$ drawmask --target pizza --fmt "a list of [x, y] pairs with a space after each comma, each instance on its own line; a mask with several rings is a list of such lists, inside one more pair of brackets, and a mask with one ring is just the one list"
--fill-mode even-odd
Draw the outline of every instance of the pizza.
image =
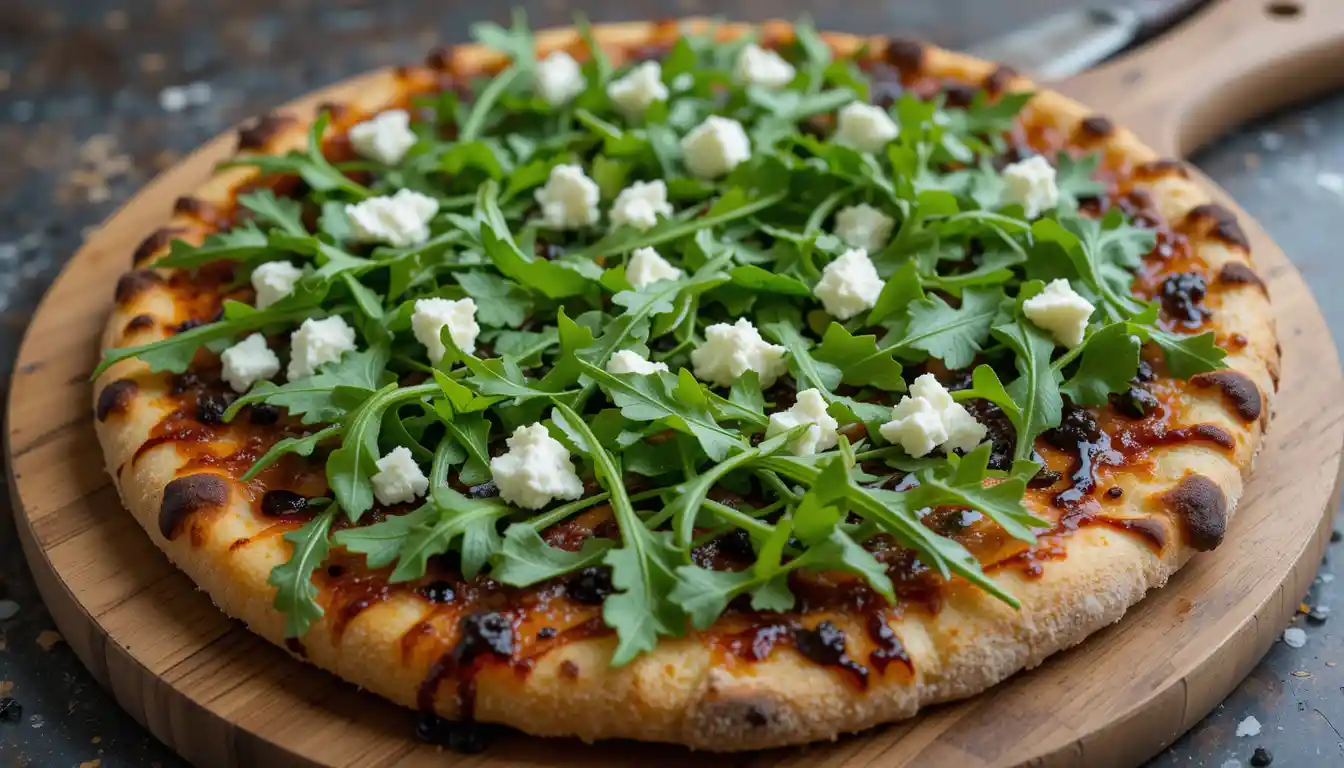
[[157, 545], [226, 613], [299, 658], [441, 722], [503, 723], [537, 735], [645, 739], [729, 752], [830, 739], [980, 692], [1113, 622], [1190, 558], [1223, 540], [1268, 421], [1280, 361], [1267, 294], [1237, 221], [1173, 160], [1157, 157], [1123, 128], [994, 64], [909, 41], [819, 33], [807, 24], [629, 23], [533, 34], [520, 22], [475, 27], [477, 44], [435, 51], [424, 64], [364, 77], [343, 102], [265, 115], [238, 130], [238, 150], [139, 247], [116, 289], [93, 393], [97, 433], [122, 500]]

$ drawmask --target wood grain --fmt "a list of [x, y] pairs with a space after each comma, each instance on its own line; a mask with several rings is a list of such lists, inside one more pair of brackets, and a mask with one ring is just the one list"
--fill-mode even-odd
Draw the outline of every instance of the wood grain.
[[[866, 766], [871, 765], [1129, 765], [1154, 754], [1203, 717], [1246, 674], [1275, 639], [1310, 582], [1325, 545], [1337, 492], [1344, 432], [1344, 383], [1329, 332], [1302, 279], [1258, 225], [1238, 211], [1274, 300], [1285, 359], [1274, 424], [1229, 536], [1217, 552], [1197, 557], [1166, 586], [1135, 606], [1121, 623], [1098, 633], [1081, 646], [966, 702], [934, 709], [917, 719], [825, 745], [736, 756], [693, 755], [680, 747], [623, 743], [591, 745], [513, 735], [500, 740], [484, 755], [447, 757], [413, 738], [414, 715], [292, 659], [223, 615], [168, 562], [118, 504], [92, 433], [87, 377], [96, 362], [96, 340], [111, 304], [111, 285], [128, 264], [135, 245], [161, 222], [176, 196], [195, 188], [232, 149], [232, 137], [219, 138], [152, 183], [90, 238], [59, 278], [34, 319], [19, 354], [5, 437], [20, 538], [41, 592], [71, 646], [118, 701], [154, 734], [199, 767], [233, 766], [626, 765]], [[358, 79], [304, 99], [298, 108], [358, 91]], [[1235, 204], [1204, 179], [1217, 198], [1236, 212]]]

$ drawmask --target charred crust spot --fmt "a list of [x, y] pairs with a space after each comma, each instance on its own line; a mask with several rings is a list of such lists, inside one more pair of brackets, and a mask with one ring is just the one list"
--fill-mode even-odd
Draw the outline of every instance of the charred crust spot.
[[1000, 64], [984, 79], [983, 88], [991, 95], [998, 95], [1004, 92], [1013, 79], [1017, 77], [1017, 71], [1009, 65]]
[[1195, 473], [1187, 473], [1173, 489], [1163, 494], [1162, 501], [1167, 510], [1174, 515], [1182, 527], [1187, 541], [1192, 548], [1198, 551], [1211, 551], [1221, 543], [1226, 529], [1226, 499], [1221, 488], [1211, 479]]
[[132, 301], [143, 292], [151, 287], [163, 283], [163, 278], [152, 270], [138, 269], [123, 274], [117, 282], [114, 294], [117, 304], [126, 304]]
[[888, 42], [885, 52], [885, 61], [908, 75], [918, 74], [923, 67], [925, 56], [925, 45], [919, 41], [903, 38], [894, 38]]
[[224, 507], [229, 497], [229, 487], [225, 480], [215, 474], [197, 474], [173, 479], [165, 488], [160, 510], [159, 525], [161, 536], [170, 540], [180, 533], [187, 518], [198, 512]]
[[260, 150], [265, 149], [271, 139], [296, 120], [292, 115], [275, 112], [271, 112], [252, 119], [244, 123], [238, 130], [238, 150]]
[[393, 68], [393, 73], [396, 78], [403, 80], [409, 79], [413, 74], [415, 70], [411, 67], [407, 65], [398, 65]]
[[146, 314], [139, 314], [130, 319], [124, 329], [128, 332], [152, 328], [155, 324], [155, 319], [152, 315]]
[[215, 206], [201, 199], [189, 195], [178, 197], [174, 204], [174, 213], [193, 217], [204, 224], [213, 226], [219, 222], [219, 211]]
[[579, 665], [572, 660], [566, 659], [559, 664], [559, 673], [561, 677], [572, 680], [579, 678], [580, 670]]
[[1135, 166], [1134, 172], [1137, 178], [1153, 179], [1173, 175], [1183, 178], [1189, 178], [1189, 172], [1181, 161], [1171, 158], [1161, 158]]
[[1232, 435], [1220, 427], [1210, 424], [1198, 424], [1185, 431], [1190, 440], [1203, 440], [1214, 444], [1226, 450], [1234, 450], [1237, 445]]
[[99, 394], [96, 409], [96, 416], [99, 421], [105, 421], [113, 414], [122, 414], [127, 412], [138, 391], [138, 382], [128, 379], [122, 379], [109, 383]]
[[186, 233], [184, 229], [173, 227], [163, 227], [154, 231], [141, 242], [133, 252], [132, 261], [132, 266], [136, 266], [149, 258], [163, 248], [167, 247], [176, 236]]
[[1110, 119], [1101, 115], [1093, 115], [1083, 119], [1080, 123], [1078, 130], [1082, 137], [1090, 139], [1097, 139], [1104, 138], [1112, 134], [1116, 128]]
[[1197, 206], [1187, 214], [1187, 222], [1196, 227], [1206, 227], [1209, 234], [1229, 245], [1249, 250], [1249, 242], [1234, 213], [1219, 204], [1210, 203]]
[[438, 46], [430, 51], [425, 60], [425, 65], [432, 70], [441, 71], [447, 71], [451, 69], [453, 57], [453, 49], [449, 46]]
[[953, 108], [967, 108], [974, 102], [977, 91], [975, 87], [962, 83], [953, 82], [944, 85], [941, 92], [945, 97], [947, 106]]
[[1260, 418], [1264, 409], [1263, 397], [1256, 384], [1245, 374], [1232, 370], [1220, 370], [1198, 374], [1191, 377], [1190, 382], [1193, 386], [1204, 388], [1216, 387], [1221, 391], [1227, 405], [1246, 423], [1252, 423]]
[[1247, 263], [1236, 261], [1229, 261], [1220, 268], [1217, 279], [1221, 285], [1251, 285], [1259, 287], [1263, 291], [1267, 291], [1266, 285], [1260, 276]]

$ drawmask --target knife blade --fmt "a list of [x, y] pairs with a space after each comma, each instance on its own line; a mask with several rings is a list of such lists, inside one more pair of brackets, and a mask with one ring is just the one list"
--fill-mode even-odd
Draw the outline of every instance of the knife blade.
[[1148, 40], [1187, 18], [1210, 0], [1137, 0], [1126, 4], [1102, 8], [1076, 9], [1060, 13], [1004, 35], [970, 47], [969, 52], [982, 58], [1007, 64], [1033, 79], [1044, 82], [1058, 80], [1083, 71], [1121, 52]]

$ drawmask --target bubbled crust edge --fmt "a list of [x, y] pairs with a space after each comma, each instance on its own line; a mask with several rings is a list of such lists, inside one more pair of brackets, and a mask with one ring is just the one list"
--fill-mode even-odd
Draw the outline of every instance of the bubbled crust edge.
[[[1162, 500], [1189, 472], [1207, 477], [1222, 490], [1230, 519], [1261, 441], [1265, 418], [1247, 425], [1235, 417], [1215, 388], [1190, 391], [1188, 421], [1217, 424], [1237, 439], [1233, 455], [1192, 444], [1163, 452], [1150, 476], [1122, 476], [1125, 503], [1107, 508], [1112, 514], [1161, 520], [1169, 543], [1160, 556], [1138, 539], [1101, 526], [1084, 528], [1067, 539], [1068, 556], [1029, 581], [1010, 568], [996, 572], [993, 578], [1023, 601], [1020, 613], [971, 588], [953, 588], [941, 613], [930, 618], [914, 612], [892, 623], [916, 669], [913, 680], [906, 680], [896, 664], [861, 692], [841, 676], [782, 647], [744, 676], [716, 665], [711, 652], [699, 640], [669, 640], [623, 668], [608, 667], [613, 638], [577, 641], [546, 654], [525, 678], [506, 668], [489, 667], [477, 677], [476, 719], [510, 725], [532, 734], [669, 741], [709, 750], [735, 751], [809, 742], [912, 716], [923, 706], [973, 695], [1120, 619], [1149, 589], [1162, 585], [1192, 554], [1181, 525], [1166, 512]], [[163, 539], [158, 519], [165, 486], [177, 476], [184, 460], [171, 445], [158, 446], [129, 462], [166, 410], [168, 377], [149, 373], [139, 361], [125, 361], [102, 374], [94, 394], [113, 381], [130, 378], [139, 384], [128, 411], [94, 423], [111, 473], [124, 503], [154, 541], [223, 611], [283, 648], [283, 617], [271, 607], [270, 569], [287, 557], [287, 545], [275, 536], [233, 550], [231, 545], [266, 528], [233, 480], [226, 507], [200, 522], [198, 546], [187, 536]], [[411, 707], [437, 651], [402, 656], [401, 636], [431, 610], [418, 598], [402, 594], [362, 612], [338, 635], [324, 617], [302, 638], [308, 661], [396, 702]], [[1257, 286], [1246, 285], [1224, 293], [1212, 327], [1248, 337], [1246, 346], [1228, 357], [1229, 366], [1246, 374], [1268, 398], [1273, 394], [1279, 359], [1268, 299]], [[170, 292], [153, 285], [113, 311], [103, 338], [104, 347], [143, 343], [164, 336], [165, 320], [180, 321]], [[407, 90], [433, 77], [428, 70], [411, 69], [368, 75], [324, 92], [350, 108], [341, 123], [400, 102]], [[1202, 188], [1174, 172], [1145, 185], [1169, 221], [1180, 222], [1191, 209], [1212, 200]], [[926, 45], [923, 72], [980, 82], [995, 69], [990, 63]], [[1091, 111], [1059, 94], [1041, 90], [1031, 104], [1069, 134]], [[601, 45], [619, 47], [657, 41], [668, 25], [632, 23], [601, 26], [594, 31]], [[272, 153], [302, 146], [316, 97], [288, 111], [300, 116], [272, 133], [262, 151]], [[256, 175], [245, 168], [216, 172], [192, 197], [207, 204], [226, 205], [234, 189]], [[1192, 241], [1215, 275], [1225, 262], [1251, 263], [1245, 250], [1206, 236]], [[1120, 127], [1097, 144], [1138, 164], [1157, 159], [1132, 133]], [[444, 61], [450, 71], [468, 72], [499, 63], [498, 55], [475, 46], [459, 46]], [[179, 210], [168, 224], [194, 243], [212, 229], [192, 210]], [[577, 33], [566, 28], [537, 34], [541, 51], [578, 46]], [[825, 39], [844, 52], [885, 40], [827, 33]], [[435, 701], [439, 715], [456, 716], [456, 699], [446, 684]], [[769, 39], [792, 39], [788, 22], [770, 22], [759, 29]], [[832, 616], [849, 636], [863, 635], [860, 617]], [[753, 27], [724, 23], [717, 34], [737, 38]], [[128, 329], [129, 319], [147, 312], [160, 322]], [[1014, 78], [1010, 90], [1035, 89], [1029, 80]], [[703, 30], [709, 22], [696, 20], [684, 23]]]

